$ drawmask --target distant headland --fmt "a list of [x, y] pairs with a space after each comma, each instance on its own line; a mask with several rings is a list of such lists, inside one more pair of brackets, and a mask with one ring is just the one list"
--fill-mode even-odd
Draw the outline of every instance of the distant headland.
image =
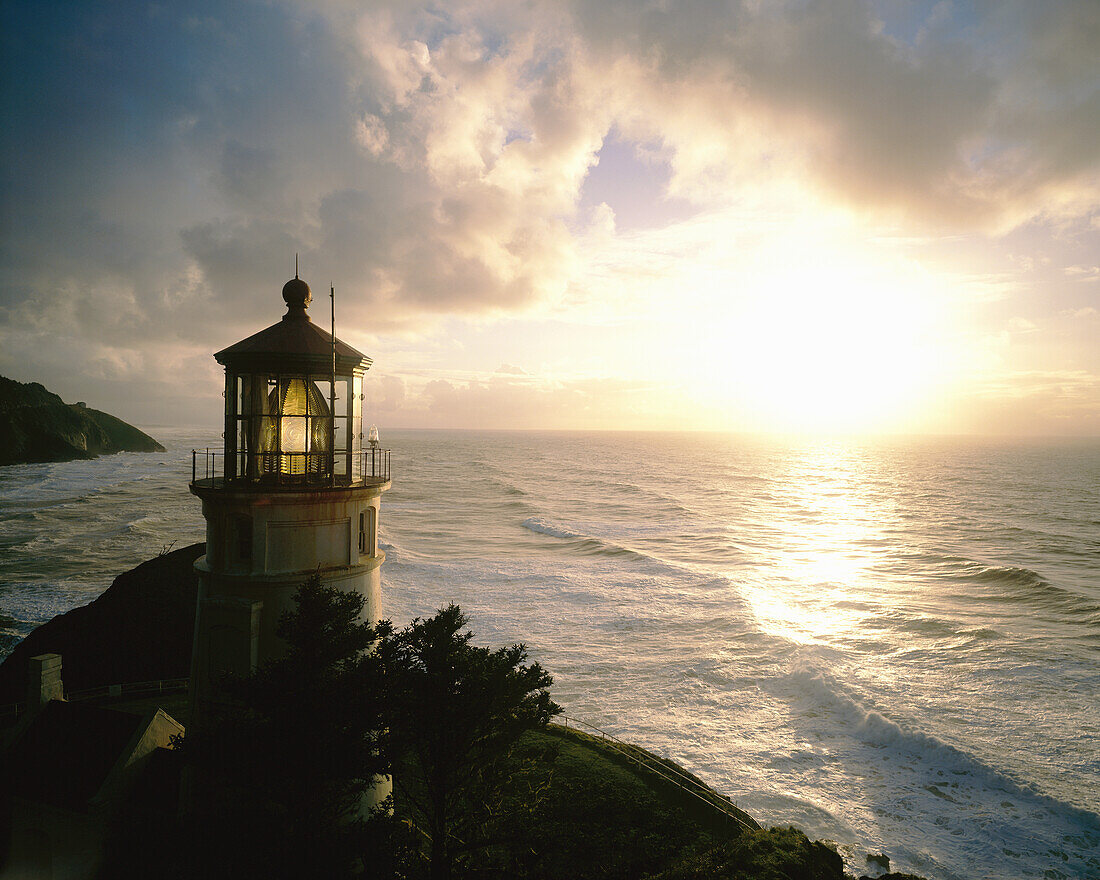
[[84, 403], [66, 404], [61, 398], [38, 383], [22, 383], [0, 376], [0, 434], [6, 438], [0, 450], [0, 465], [65, 461], [94, 458], [102, 454], [111, 454], [124, 451], [163, 452], [164, 448], [152, 437], [112, 415], [87, 407]]

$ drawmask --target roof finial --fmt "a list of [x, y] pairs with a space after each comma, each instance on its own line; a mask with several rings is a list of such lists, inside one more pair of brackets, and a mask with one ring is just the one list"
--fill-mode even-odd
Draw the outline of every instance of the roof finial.
[[295, 278], [297, 279], [299, 277], [298, 254], [296, 251], [295, 260]]
[[310, 304], [312, 297], [309, 285], [303, 280], [299, 278], [296, 271], [296, 276], [285, 284], [282, 291], [283, 298], [288, 307], [287, 315], [283, 318], [296, 317], [305, 317], [305, 310]]

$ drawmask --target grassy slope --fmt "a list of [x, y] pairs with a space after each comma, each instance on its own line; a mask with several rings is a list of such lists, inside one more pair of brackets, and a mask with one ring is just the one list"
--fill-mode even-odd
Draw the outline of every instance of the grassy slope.
[[[793, 829], [747, 829], [722, 822], [716, 827], [708, 819], [709, 808], [659, 776], [629, 760], [601, 740], [554, 726], [525, 736], [523, 746], [545, 757], [514, 775], [514, 791], [494, 829], [495, 845], [477, 850], [455, 876], [489, 880], [724, 880], [843, 880], [841, 860], [833, 850]], [[100, 876], [139, 876], [153, 871], [170, 878], [188, 876], [190, 862], [179, 857], [187, 842], [180, 837], [174, 812], [166, 812], [160, 796], [152, 803], [131, 802], [116, 825], [112, 868]], [[427, 863], [414, 860], [400, 876], [409, 880], [427, 877]], [[531, 799], [532, 789], [540, 791], [540, 798]]]
[[[811, 842], [798, 830], [761, 829], [748, 815], [731, 807], [728, 801], [696, 780], [698, 794], [686, 790], [650, 767], [674, 768], [678, 778], [693, 779], [681, 767], [634, 746], [621, 745], [553, 724], [544, 731], [528, 732], [519, 745], [531, 760], [517, 762], [511, 784], [512, 790], [486, 834], [495, 843], [475, 849], [465, 857], [465, 876], [524, 878], [531, 880], [632, 880], [636, 878], [759, 878], [763, 880], [842, 880], [841, 858], [824, 844]], [[405, 812], [399, 797], [396, 808], [399, 817]]]
[[673, 761], [663, 758], [637, 746], [606, 740], [569, 727], [553, 724], [546, 731], [579, 755], [588, 755], [590, 761], [609, 762], [616, 764], [639, 778], [667, 803], [682, 811], [695, 822], [712, 833], [736, 837], [740, 830], [756, 830], [760, 827], [751, 816], [733, 805], [730, 801]]
[[[623, 746], [554, 724], [542, 735], [558, 739], [561, 748], [555, 765], [555, 787], [573, 788], [577, 795], [569, 804], [571, 811], [583, 803], [586, 815], [583, 825], [588, 851], [599, 855], [586, 863], [565, 864], [550, 876], [688, 878], [754, 878], [758, 880], [839, 880], [843, 875], [841, 858], [826, 845], [810, 841], [796, 829], [763, 829], [747, 814], [732, 807], [727, 800], [677, 765], [636, 746]], [[698, 787], [689, 791], [649, 767], [655, 763], [695, 782]]]

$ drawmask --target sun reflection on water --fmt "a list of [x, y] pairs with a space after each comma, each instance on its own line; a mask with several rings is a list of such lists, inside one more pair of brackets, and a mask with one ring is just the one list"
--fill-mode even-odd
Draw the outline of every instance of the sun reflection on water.
[[855, 445], [836, 440], [822, 440], [792, 450], [787, 469], [775, 483], [788, 516], [774, 523], [774, 540], [767, 552], [772, 558], [765, 579], [745, 585], [745, 595], [759, 623], [768, 631], [801, 644], [837, 644], [857, 637], [869, 607], [882, 601], [869, 570], [879, 556], [895, 513], [895, 502], [870, 469], [866, 452]]

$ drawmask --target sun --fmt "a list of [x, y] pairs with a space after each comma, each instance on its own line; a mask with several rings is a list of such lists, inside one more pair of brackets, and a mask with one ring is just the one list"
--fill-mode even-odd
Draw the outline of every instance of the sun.
[[870, 432], [917, 429], [945, 379], [950, 334], [946, 326], [942, 285], [914, 266], [873, 255], [800, 249], [788, 267], [774, 261], [745, 279], [746, 295], [730, 299], [731, 307], [715, 316], [709, 356], [696, 358], [699, 374], [717, 400], [750, 421], [752, 429], [821, 432]]
[[768, 297], [750, 317], [751, 337], [745, 340], [744, 353], [756, 366], [746, 392], [755, 409], [782, 428], [872, 430], [909, 415], [937, 375], [934, 347], [924, 333], [926, 318], [922, 302], [895, 289], [883, 291], [852, 287], [846, 279], [814, 277], [814, 296], [800, 296], [810, 279], [801, 278], [785, 279], [777, 294]]

